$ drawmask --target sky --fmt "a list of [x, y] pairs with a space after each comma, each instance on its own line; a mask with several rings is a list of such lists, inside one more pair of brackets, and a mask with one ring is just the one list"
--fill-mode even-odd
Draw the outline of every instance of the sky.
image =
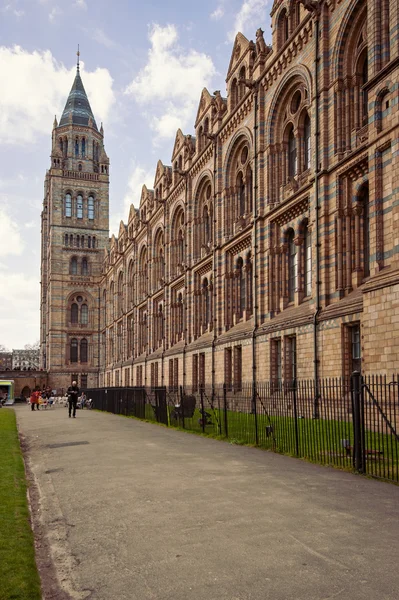
[[267, 43], [271, 40], [270, 15], [272, 0], [96, 0], [0, 0], [0, 310], [0, 343], [11, 350], [39, 340], [40, 282], [40, 219], [45, 171], [50, 167], [51, 132], [55, 114], [60, 118], [76, 72], [76, 49], [80, 45], [81, 76], [98, 126], [103, 121], [106, 151], [110, 159], [110, 234], [118, 234], [120, 219], [127, 221], [130, 204], [138, 206], [143, 183], [152, 188], [158, 159], [170, 165], [176, 131], [180, 127], [185, 134], [194, 133], [194, 123], [202, 89], [226, 91], [225, 80], [236, 33], [240, 31], [249, 39], [255, 39], [256, 28], [263, 27]]

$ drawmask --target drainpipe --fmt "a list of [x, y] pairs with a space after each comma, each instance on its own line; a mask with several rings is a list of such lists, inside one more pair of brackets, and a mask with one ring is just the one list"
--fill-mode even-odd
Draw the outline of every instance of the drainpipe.
[[254, 177], [253, 214], [254, 220], [252, 238], [252, 243], [254, 251], [253, 262], [252, 300], [253, 304], [254, 326], [252, 332], [252, 376], [253, 390], [256, 391], [257, 373], [256, 348], [256, 332], [258, 328], [258, 293], [257, 284], [258, 280], [257, 259], [257, 234], [258, 212], [258, 103], [259, 81], [254, 81], [246, 79], [241, 79], [245, 86], [253, 90], [254, 104], [254, 126], [253, 130], [254, 134]]
[[[187, 288], [187, 264], [184, 264], [185, 272], [184, 280], [185, 282], [185, 292], [183, 308], [184, 308], [184, 336], [183, 359], [183, 390], [185, 389], [186, 379], [186, 358], [187, 336], [187, 303], [188, 299]], [[173, 171], [185, 178], [185, 225], [186, 229], [185, 240], [184, 248], [185, 248], [184, 260], [188, 259], [187, 258], [187, 207], [188, 185], [188, 171], [184, 171], [179, 169], [176, 169]]]
[[257, 243], [258, 209], [258, 135], [258, 100], [259, 82], [254, 87], [254, 181], [253, 214], [254, 218], [253, 233], [253, 247], [254, 251], [253, 262], [253, 273], [252, 284], [253, 288], [252, 295], [254, 321], [254, 325], [252, 333], [252, 359], [253, 381], [253, 389], [256, 390], [257, 376], [256, 345], [256, 332], [258, 328], [258, 284], [257, 255], [258, 248]]
[[100, 354], [101, 350], [101, 341], [102, 337], [101, 328], [101, 288], [99, 285], [98, 290], [98, 297], [99, 295], [98, 304], [98, 363], [97, 384], [98, 389], [99, 387], [100, 374], [101, 364]]
[[319, 178], [320, 166], [320, 121], [319, 117], [320, 105], [319, 76], [319, 68], [320, 56], [319, 45], [320, 23], [320, 7], [318, 6], [315, 12], [315, 58], [314, 62], [315, 66], [315, 121], [316, 129], [315, 134], [316, 138], [315, 151], [315, 161], [316, 165], [315, 172], [315, 212], [316, 246], [316, 308], [313, 321], [314, 369], [315, 391], [313, 418], [318, 419], [320, 415], [319, 410], [319, 401], [320, 397], [319, 382], [319, 357], [318, 334], [318, 325], [317, 320], [321, 310], [320, 293], [320, 226], [319, 222], [320, 208]]
[[207, 134], [208, 139], [212, 140], [213, 146], [214, 163], [213, 168], [213, 188], [214, 192], [213, 197], [213, 208], [212, 237], [213, 253], [212, 260], [213, 282], [213, 302], [212, 309], [213, 327], [212, 350], [211, 376], [212, 394], [212, 399], [214, 398], [215, 390], [215, 353], [217, 334], [217, 314], [216, 310], [217, 306], [217, 286], [216, 288], [217, 271], [216, 252], [217, 248], [216, 231], [217, 197], [216, 184], [217, 162], [217, 133], [215, 134]]

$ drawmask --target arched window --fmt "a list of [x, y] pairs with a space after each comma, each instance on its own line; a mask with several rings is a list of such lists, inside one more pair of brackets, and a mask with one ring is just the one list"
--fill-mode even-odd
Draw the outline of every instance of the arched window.
[[297, 150], [296, 139], [294, 133], [294, 129], [292, 125], [289, 130], [288, 141], [288, 174], [290, 178], [296, 177], [297, 172]]
[[76, 257], [72, 257], [71, 259], [70, 266], [70, 274], [75, 275], [77, 275], [78, 268], [77, 259]]
[[75, 157], [77, 158], [79, 155], [79, 142], [78, 138], [76, 138], [75, 143]]
[[246, 301], [245, 276], [243, 266], [243, 260], [240, 256], [237, 260], [236, 267], [237, 272], [238, 294], [237, 303], [238, 301], [237, 311], [238, 317], [242, 319], [246, 304]]
[[239, 73], [239, 80], [238, 84], [239, 88], [239, 101], [240, 101], [244, 98], [246, 89], [244, 81], [246, 77], [246, 73], [245, 66], [242, 66]]
[[277, 27], [278, 27], [278, 33], [279, 47], [283, 46], [287, 42], [289, 35], [289, 22], [287, 12], [288, 11], [284, 8], [279, 15]]
[[210, 233], [210, 219], [209, 215], [208, 208], [207, 206], [204, 207], [203, 216], [203, 222], [204, 240], [204, 244], [208, 244], [211, 238]]
[[96, 238], [94, 235], [92, 238], [92, 247], [93, 249], [96, 248]]
[[368, 93], [364, 86], [368, 83], [368, 65], [367, 50], [366, 48], [361, 73], [362, 97], [362, 124], [365, 125], [368, 123]]
[[245, 214], [245, 186], [242, 173], [240, 172], [237, 178], [237, 183], [238, 205], [238, 216], [241, 216]]
[[210, 306], [209, 289], [208, 280], [206, 277], [203, 281], [203, 316], [205, 327], [207, 329], [210, 321]]
[[82, 165], [80, 162], [78, 166], [78, 171], [81, 172], [82, 170]]
[[233, 109], [237, 106], [239, 97], [238, 95], [239, 91], [238, 88], [237, 79], [235, 78], [232, 83], [230, 92], [231, 98], [231, 108]]
[[72, 200], [70, 192], [65, 195], [65, 216], [68, 217], [72, 217]]
[[182, 265], [183, 264], [184, 256], [184, 243], [183, 232], [180, 228], [178, 235], [178, 264]]
[[310, 119], [307, 114], [304, 121], [304, 170], [310, 169], [311, 164], [311, 124]]
[[363, 275], [365, 278], [370, 276], [370, 221], [369, 198], [369, 187], [366, 183], [362, 188], [359, 194], [359, 200], [362, 206], [363, 228]]
[[81, 307], [81, 324], [83, 325], [87, 325], [88, 323], [88, 308], [87, 304], [83, 304]]
[[88, 199], [88, 219], [90, 220], [94, 220], [94, 197], [90, 195]]
[[78, 322], [78, 306], [75, 302], [71, 305], [71, 309], [70, 320], [72, 324], [77, 324]]
[[306, 225], [304, 233], [304, 249], [305, 253], [304, 260], [305, 258], [304, 273], [304, 288], [305, 296], [308, 297], [312, 295], [312, 248], [311, 233]]
[[70, 234], [69, 239], [69, 244], [72, 248], [73, 244], [73, 236], [74, 235]]
[[118, 316], [122, 315], [123, 311], [123, 274], [121, 271], [118, 278], [118, 296], [117, 300], [118, 306]]
[[70, 362], [73, 363], [77, 363], [78, 361], [78, 340], [74, 338], [73, 338], [70, 343]]
[[68, 234], [65, 234], [65, 246], [68, 246], [69, 238]]
[[248, 164], [246, 175], [246, 184], [248, 196], [248, 212], [252, 214], [253, 208], [253, 185], [252, 170], [250, 166]]
[[77, 211], [77, 218], [82, 219], [83, 217], [83, 199], [82, 195], [79, 194], [77, 197], [77, 205], [76, 203]]
[[86, 148], [86, 142], [84, 136], [82, 139], [82, 158], [85, 158]]
[[246, 263], [245, 267], [246, 271], [246, 277], [247, 299], [245, 308], [248, 315], [251, 315], [253, 311], [253, 285], [252, 272], [253, 274], [252, 265], [252, 256], [250, 251], [246, 258]]
[[297, 290], [297, 247], [294, 241], [294, 231], [291, 229], [288, 235], [288, 296], [289, 302], [293, 302], [295, 298], [295, 293]]
[[87, 363], [88, 361], [88, 343], [87, 339], [83, 338], [80, 343], [80, 362], [83, 363]]
[[81, 275], [86, 276], [88, 275], [88, 262], [86, 258], [82, 258], [81, 269]]
[[91, 248], [91, 243], [92, 239], [91, 236], [88, 236], [88, 248]]

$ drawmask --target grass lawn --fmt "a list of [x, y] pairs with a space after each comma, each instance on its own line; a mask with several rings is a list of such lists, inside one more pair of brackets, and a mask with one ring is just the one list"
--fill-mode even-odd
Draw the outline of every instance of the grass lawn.
[[[354, 462], [350, 451], [347, 455], [344, 446], [344, 439], [351, 448], [354, 444], [352, 423], [348, 420], [300, 418], [296, 420], [290, 416], [257, 414], [258, 443], [256, 445], [256, 433], [255, 416], [248, 412], [224, 411], [217, 408], [212, 409], [208, 406], [206, 410], [211, 416], [211, 424], [205, 426], [204, 433], [210, 437], [227, 438], [232, 444], [255, 445], [262, 448], [285, 454], [299, 457], [316, 463], [335, 466], [346, 469], [352, 470]], [[399, 445], [393, 436], [383, 432], [371, 431], [366, 429], [365, 448], [370, 452], [366, 457], [367, 474], [399, 482], [398, 466], [399, 462]], [[197, 408], [192, 418], [185, 418], [184, 430], [200, 433], [204, 432], [200, 423], [201, 413]], [[183, 423], [172, 418], [173, 407], [168, 405], [169, 425], [182, 428]], [[148, 403], [145, 407], [145, 418], [150, 421], [156, 421], [152, 407]]]
[[26, 493], [27, 485], [17, 431], [15, 413], [12, 409], [2, 408], [0, 412], [0, 600], [41, 600], [40, 581], [35, 561], [33, 535], [30, 524]]

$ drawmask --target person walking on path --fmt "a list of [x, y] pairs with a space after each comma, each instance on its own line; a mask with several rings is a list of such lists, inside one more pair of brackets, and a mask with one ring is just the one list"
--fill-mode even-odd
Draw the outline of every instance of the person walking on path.
[[35, 409], [35, 405], [37, 406], [37, 410], [39, 410], [39, 398], [40, 392], [36, 390], [34, 392], [33, 390], [30, 397], [31, 409], [33, 412]]
[[71, 413], [73, 408], [73, 418], [77, 417], [76, 416], [77, 401], [80, 393], [80, 391], [76, 381], [73, 381], [71, 386], [69, 387], [67, 392], [68, 396], [69, 414], [69, 418], [71, 417]]

